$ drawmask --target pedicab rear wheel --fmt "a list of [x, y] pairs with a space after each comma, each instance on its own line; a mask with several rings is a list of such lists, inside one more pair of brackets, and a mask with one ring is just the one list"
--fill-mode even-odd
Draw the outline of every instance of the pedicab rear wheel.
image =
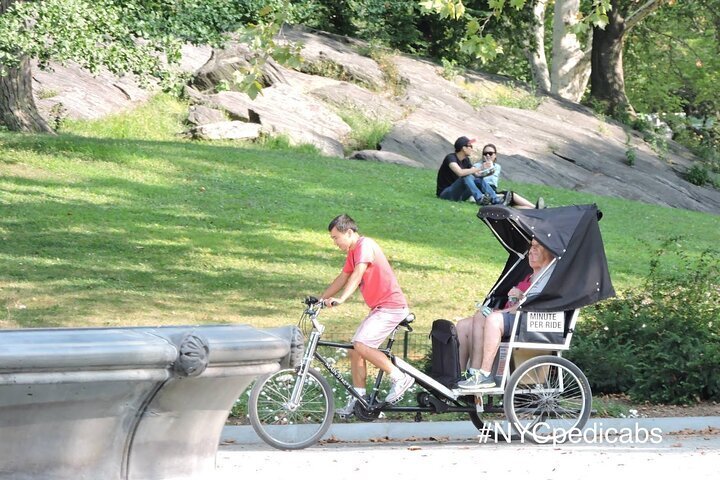
[[520, 435], [537, 443], [561, 443], [567, 440], [569, 433], [581, 430], [586, 424], [591, 412], [592, 396], [589, 382], [583, 373], [575, 364], [564, 358], [551, 355], [544, 355], [529, 360], [518, 367], [509, 379], [504, 392], [504, 409], [508, 420]]

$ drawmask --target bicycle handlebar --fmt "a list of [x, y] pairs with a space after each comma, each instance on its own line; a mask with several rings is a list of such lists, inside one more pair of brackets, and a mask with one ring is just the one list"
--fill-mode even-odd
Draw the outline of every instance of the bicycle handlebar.
[[[309, 307], [316, 306], [314, 305], [320, 304], [320, 308], [325, 308], [324, 300], [322, 299], [317, 299], [316, 297], [312, 296], [307, 296], [304, 301], [305, 305]], [[339, 305], [338, 301], [334, 301], [330, 303], [332, 307]]]

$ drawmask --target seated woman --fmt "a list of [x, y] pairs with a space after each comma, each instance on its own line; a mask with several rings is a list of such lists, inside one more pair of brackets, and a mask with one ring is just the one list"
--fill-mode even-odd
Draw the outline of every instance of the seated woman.
[[[518, 303], [523, 298], [538, 294], [542, 291], [554, 268], [553, 255], [533, 238], [528, 255], [528, 262], [533, 271], [516, 286], [510, 289], [508, 293], [508, 301], [502, 310], [495, 310], [485, 316], [481, 310], [477, 311], [474, 316], [465, 318], [459, 321], [456, 328], [458, 333], [460, 363], [461, 367], [467, 366], [469, 360], [469, 378], [458, 383], [459, 388], [467, 389], [490, 388], [495, 387], [495, 382], [491, 375], [492, 365], [504, 333], [511, 331]], [[539, 280], [528, 290], [531, 284], [538, 279]]]
[[540, 196], [535, 204], [516, 193], [512, 192], [504, 192], [505, 198], [501, 200], [498, 197], [498, 184], [501, 171], [501, 165], [496, 163], [497, 157], [497, 148], [492, 144], [486, 144], [482, 150], [483, 163], [476, 163], [473, 166], [482, 170], [474, 174], [476, 178], [475, 184], [485, 196], [485, 200], [484, 204], [492, 204], [503, 203], [506, 205], [518, 208], [545, 208], [544, 199]]

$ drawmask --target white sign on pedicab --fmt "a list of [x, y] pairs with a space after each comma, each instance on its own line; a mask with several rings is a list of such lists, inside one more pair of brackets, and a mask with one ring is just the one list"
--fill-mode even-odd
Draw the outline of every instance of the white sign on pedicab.
[[560, 311], [561, 312], [527, 312], [527, 332], [558, 332], [562, 333], [564, 330], [564, 312]]

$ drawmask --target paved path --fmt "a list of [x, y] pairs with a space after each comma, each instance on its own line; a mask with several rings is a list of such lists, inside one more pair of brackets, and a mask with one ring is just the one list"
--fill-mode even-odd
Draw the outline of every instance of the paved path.
[[264, 480], [296, 478], [369, 479], [446, 479], [450, 475], [473, 475], [467, 478], [523, 478], [535, 480], [575, 480], [588, 478], [645, 479], [693, 478], [693, 480], [717, 480], [720, 461], [720, 435], [705, 436], [668, 436], [662, 444], [650, 446], [593, 445], [581, 444], [560, 447], [516, 444], [479, 444], [475, 442], [446, 442], [356, 443], [345, 443], [317, 446], [299, 451], [284, 452], [260, 445], [222, 446], [217, 457], [218, 479], [260, 478]]
[[[589, 424], [599, 434], [590, 434], [576, 443], [567, 443], [559, 446], [527, 444], [516, 441], [507, 444], [502, 438], [497, 444], [492, 437], [480, 443], [475, 429], [467, 438], [462, 439], [465, 422], [427, 422], [419, 424], [336, 424], [334, 438], [342, 437], [349, 438], [356, 434], [366, 435], [362, 441], [331, 441], [299, 451], [283, 452], [257, 442], [234, 442], [228, 429], [223, 433], [224, 441], [217, 455], [218, 479], [243, 478], [281, 479], [317, 476], [334, 480], [378, 478], [445, 479], [449, 475], [479, 475], [481, 479], [494, 475], [506, 475], [498, 478], [528, 478], [533, 480], [594, 478], [601, 475], [624, 479], [652, 478], [657, 479], [684, 478], [691, 476], [694, 480], [717, 479], [720, 460], [720, 417], [700, 417], [691, 419], [599, 419]], [[653, 443], [636, 434], [644, 429], [658, 428]], [[633, 431], [618, 431], [619, 436], [602, 433], [609, 428], [629, 428]], [[382, 432], [388, 432], [390, 438], [404, 438], [404, 440], [386, 440]], [[435, 428], [447, 434], [443, 436], [432, 433]], [[428, 440], [433, 434], [437, 440]], [[245, 433], [235, 438], [240, 440]]]

